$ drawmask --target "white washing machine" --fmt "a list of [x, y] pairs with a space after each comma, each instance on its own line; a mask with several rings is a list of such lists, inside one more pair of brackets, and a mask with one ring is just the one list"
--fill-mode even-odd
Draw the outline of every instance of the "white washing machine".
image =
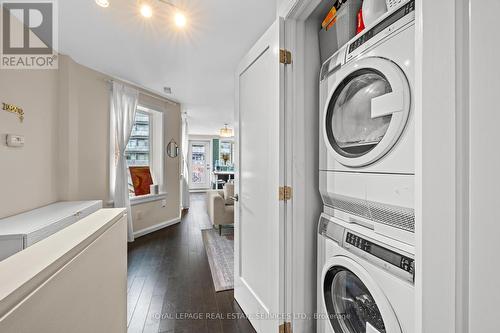
[[318, 246], [317, 333], [414, 333], [414, 250], [412, 246], [380, 235], [366, 228], [345, 222], [323, 214], [320, 219], [318, 230]]
[[382, 234], [413, 245], [414, 221], [414, 157], [415, 153], [413, 88], [414, 84], [414, 0], [410, 0], [379, 19], [373, 27], [350, 41], [324, 64], [321, 71], [320, 94], [320, 190], [327, 213], [349, 222], [366, 226]]

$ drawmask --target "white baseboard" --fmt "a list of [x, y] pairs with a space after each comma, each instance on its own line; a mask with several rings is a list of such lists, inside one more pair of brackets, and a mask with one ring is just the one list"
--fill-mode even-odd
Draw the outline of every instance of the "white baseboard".
[[148, 234], [159, 230], [164, 228], [175, 224], [180, 222], [181, 221], [181, 217], [179, 217], [174, 219], [160, 223], [144, 229], [134, 232], [134, 238], [137, 238]]

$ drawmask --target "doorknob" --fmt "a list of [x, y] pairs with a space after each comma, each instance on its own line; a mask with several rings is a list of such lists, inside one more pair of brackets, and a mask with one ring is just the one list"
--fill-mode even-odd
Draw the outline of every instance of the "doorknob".
[[233, 201], [238, 202], [239, 201], [239, 197], [238, 194], [234, 194], [236, 195], [230, 197]]

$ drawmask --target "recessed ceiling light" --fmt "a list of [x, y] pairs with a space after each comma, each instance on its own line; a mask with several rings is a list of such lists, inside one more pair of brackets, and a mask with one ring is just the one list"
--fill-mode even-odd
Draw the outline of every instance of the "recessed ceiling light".
[[140, 8], [140, 11], [141, 15], [147, 18], [148, 18], [152, 17], [153, 13], [152, 7], [148, 4], [147, 3], [143, 3]]
[[187, 21], [185, 15], [183, 13], [179, 12], [178, 11], [175, 15], [175, 22], [177, 26], [182, 28], [183, 27], [185, 26]]
[[96, 4], [100, 6], [105, 8], [109, 7], [109, 3], [110, 4], [108, 0], [95, 0]]

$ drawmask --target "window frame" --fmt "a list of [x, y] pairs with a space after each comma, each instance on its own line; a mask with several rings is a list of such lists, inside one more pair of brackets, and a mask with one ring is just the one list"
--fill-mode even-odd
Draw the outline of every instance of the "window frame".
[[222, 161], [222, 144], [229, 144], [230, 146], [230, 158], [228, 162], [228, 163], [233, 164], [234, 164], [234, 141], [226, 140], [220, 140], [219, 143], [219, 155], [218, 157], [219, 161]]
[[[165, 133], [164, 119], [165, 115], [163, 111], [155, 109], [139, 104], [136, 110], [136, 114], [142, 114], [147, 115], [149, 119], [148, 124], [148, 161], [147, 165], [150, 169], [154, 184], [159, 185], [160, 189], [159, 194], [149, 194], [138, 196], [136, 197], [132, 192], [129, 197], [132, 206], [148, 202], [165, 199], [167, 194], [164, 190], [165, 186], [165, 169], [166, 165], [164, 161], [165, 157], [165, 153], [163, 149]], [[128, 168], [134, 165], [129, 165], [127, 160], [127, 167], [129, 176], [130, 178], [130, 172]], [[136, 126], [136, 119], [134, 119], [134, 126]]]

